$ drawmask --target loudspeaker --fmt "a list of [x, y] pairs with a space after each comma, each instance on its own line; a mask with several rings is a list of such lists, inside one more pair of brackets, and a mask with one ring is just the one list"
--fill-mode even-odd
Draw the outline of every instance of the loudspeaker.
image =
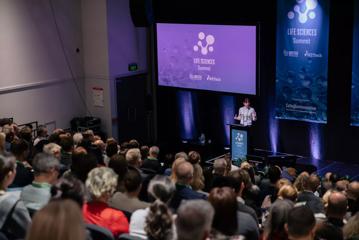
[[154, 21], [154, 17], [153, 10], [152, 0], [128, 0], [131, 2], [129, 2], [131, 17], [133, 22], [136, 27], [147, 27], [151, 25]]

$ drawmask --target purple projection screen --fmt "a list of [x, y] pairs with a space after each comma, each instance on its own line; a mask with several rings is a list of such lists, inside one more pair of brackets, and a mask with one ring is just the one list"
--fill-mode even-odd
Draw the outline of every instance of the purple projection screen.
[[257, 58], [256, 48], [257, 44], [256, 35], [256, 26], [213, 25], [187, 24], [179, 24], [157, 23], [157, 53], [158, 75], [158, 85], [163, 86], [224, 92], [256, 95], [256, 68]]

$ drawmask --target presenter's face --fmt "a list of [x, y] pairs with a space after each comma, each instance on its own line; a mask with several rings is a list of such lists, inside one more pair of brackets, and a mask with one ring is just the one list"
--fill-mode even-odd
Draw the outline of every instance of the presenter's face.
[[249, 101], [245, 101], [244, 103], [243, 101], [243, 105], [248, 108], [250, 106], [250, 102]]

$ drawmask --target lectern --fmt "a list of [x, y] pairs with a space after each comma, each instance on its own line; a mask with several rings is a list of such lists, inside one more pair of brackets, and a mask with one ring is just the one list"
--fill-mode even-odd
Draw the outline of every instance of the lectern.
[[251, 128], [250, 126], [245, 126], [238, 124], [229, 124], [230, 128], [230, 137], [231, 155], [232, 161], [234, 161], [238, 163], [245, 159], [250, 148], [249, 139], [250, 141], [250, 136], [249, 132]]

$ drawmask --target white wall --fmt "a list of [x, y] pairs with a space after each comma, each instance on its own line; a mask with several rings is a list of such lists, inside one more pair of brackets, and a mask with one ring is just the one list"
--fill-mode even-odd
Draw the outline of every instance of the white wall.
[[67, 0], [52, 0], [61, 35], [65, 44], [66, 53], [73, 71], [77, 79], [72, 79], [70, 72], [63, 53], [48, 0], [0, 0], [0, 117], [14, 117], [17, 123], [23, 123], [36, 120], [42, 123], [56, 121], [57, 127], [68, 127], [72, 117], [85, 114], [84, 102], [80, 98], [74, 81], [77, 81], [78, 86], [83, 95], [84, 88], [82, 54], [75, 51], [76, 48], [82, 49], [81, 15], [81, 1]]

